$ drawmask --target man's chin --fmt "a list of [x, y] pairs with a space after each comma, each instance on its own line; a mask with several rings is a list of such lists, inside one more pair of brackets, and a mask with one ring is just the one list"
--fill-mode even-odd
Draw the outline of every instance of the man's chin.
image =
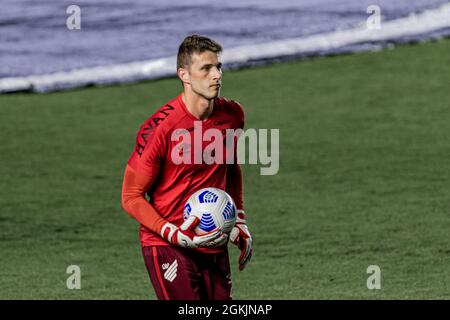
[[194, 92], [198, 95], [206, 99], [207, 100], [212, 100], [216, 98], [220, 95], [220, 88], [216, 90], [209, 90], [205, 92], [195, 91]]
[[214, 93], [210, 93], [207, 95], [202, 95], [208, 100], [212, 100], [216, 98], [220, 95], [220, 90], [218, 90]]
[[217, 89], [213, 95], [213, 99], [218, 97], [220, 94], [220, 89], [221, 88]]

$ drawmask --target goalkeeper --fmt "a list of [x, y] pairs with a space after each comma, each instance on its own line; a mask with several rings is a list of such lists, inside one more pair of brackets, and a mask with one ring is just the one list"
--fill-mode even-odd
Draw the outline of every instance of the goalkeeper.
[[[183, 91], [179, 96], [160, 108], [146, 121], [142, 124], [137, 134], [135, 148], [125, 168], [122, 192], [122, 205], [125, 211], [140, 223], [140, 238], [143, 255], [150, 279], [158, 299], [197, 300], [220, 300], [231, 299], [231, 276], [227, 244], [229, 240], [240, 248], [239, 270], [243, 270], [252, 256], [252, 239], [247, 227], [243, 204], [243, 180], [240, 166], [236, 160], [236, 152], [234, 148], [233, 161], [208, 164], [204, 162], [187, 164], [174, 161], [173, 156], [180, 152], [176, 148], [178, 141], [171, 141], [172, 134], [180, 129], [186, 130], [193, 136], [194, 121], [200, 122], [204, 132], [208, 129], [217, 129], [224, 133], [226, 129], [244, 129], [244, 113], [240, 104], [234, 101], [219, 97], [222, 76], [220, 56], [222, 49], [218, 43], [206, 37], [193, 35], [185, 38], [179, 48], [177, 59], [177, 74], [183, 85]], [[183, 221], [183, 207], [189, 196], [196, 191], [206, 187], [216, 187], [229, 193], [235, 201], [237, 209], [237, 222], [229, 236], [218, 231], [199, 236], [192, 231], [199, 222], [194, 215]], [[222, 154], [231, 154], [224, 142]], [[188, 145], [184, 150], [196, 147]]]

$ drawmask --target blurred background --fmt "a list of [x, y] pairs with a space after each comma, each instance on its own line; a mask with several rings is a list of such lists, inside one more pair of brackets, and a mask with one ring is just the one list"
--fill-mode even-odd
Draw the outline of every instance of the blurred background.
[[[216, 2], [198, 0], [194, 1], [172, 1], [168, 3], [141, 0], [129, 1], [79, 1], [75, 4], [64, 1], [26, 1], [4, 0], [3, 5], [0, 34], [2, 49], [2, 63], [0, 67], [0, 78], [20, 78], [11, 82], [4, 79], [0, 83], [0, 92], [20, 90], [49, 91], [98, 83], [114, 83], [155, 78], [175, 74], [172, 64], [166, 67], [149, 67], [148, 63], [159, 58], [173, 57], [176, 53], [180, 42], [186, 35], [195, 33], [206, 34], [218, 41], [234, 55], [226, 57], [226, 62], [239, 66], [260, 60], [279, 59], [291, 56], [326, 54], [374, 49], [387, 44], [427, 39], [448, 35], [450, 31], [448, 21], [436, 21], [448, 15], [448, 2], [443, 0], [388, 1], [328, 0], [313, 1], [273, 0], [251, 1], [228, 0]], [[25, 85], [22, 80], [28, 76], [80, 70], [87, 71], [78, 76], [37, 78]], [[358, 30], [367, 28], [367, 21], [376, 19], [375, 14], [387, 25], [375, 32], [359, 34]], [[293, 46], [287, 51], [282, 45], [293, 39], [308, 46]], [[249, 51], [248, 47], [257, 44], [266, 45]], [[340, 30], [353, 30], [353, 34], [335, 32]], [[428, 15], [414, 16], [428, 10]], [[141, 62], [137, 66], [124, 63]], [[107, 66], [107, 69], [94, 69], [99, 66]], [[400, 22], [409, 18], [409, 24]], [[99, 76], [102, 71], [110, 75]], [[77, 26], [70, 30], [69, 24]]]

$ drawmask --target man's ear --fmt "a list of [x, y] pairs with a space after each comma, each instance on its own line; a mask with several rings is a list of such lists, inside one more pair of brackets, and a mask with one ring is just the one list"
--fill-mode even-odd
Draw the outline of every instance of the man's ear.
[[180, 68], [177, 70], [178, 76], [182, 82], [188, 84], [190, 83], [190, 79], [188, 70], [183, 68]]

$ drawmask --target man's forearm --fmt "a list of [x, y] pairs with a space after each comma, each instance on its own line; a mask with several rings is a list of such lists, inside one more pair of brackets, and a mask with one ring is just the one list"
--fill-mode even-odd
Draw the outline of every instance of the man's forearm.
[[165, 221], [145, 198], [145, 194], [153, 182], [154, 176], [149, 176], [137, 174], [135, 170], [128, 165], [125, 171], [122, 192], [122, 206], [125, 211], [143, 225], [154, 232], [159, 233]]

